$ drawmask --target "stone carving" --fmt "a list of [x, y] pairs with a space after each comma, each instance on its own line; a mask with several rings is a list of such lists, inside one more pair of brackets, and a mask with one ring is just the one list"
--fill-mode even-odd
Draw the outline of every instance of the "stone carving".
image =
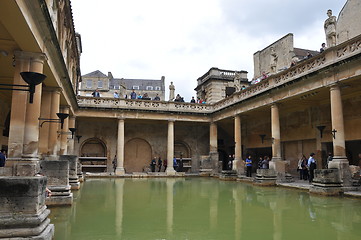
[[330, 47], [335, 46], [336, 44], [336, 17], [334, 16], [332, 16], [332, 10], [329, 9], [327, 12], [328, 19], [325, 20], [324, 26], [326, 38], [327, 46]]
[[275, 48], [271, 47], [270, 62], [270, 66], [272, 74], [273, 73], [275, 73], [277, 69], [277, 64], [278, 58], [277, 54], [274, 49]]
[[171, 84], [169, 86], [170, 93], [169, 94], [169, 101], [173, 101], [175, 97], [175, 85], [174, 87], [173, 82], [171, 82]]

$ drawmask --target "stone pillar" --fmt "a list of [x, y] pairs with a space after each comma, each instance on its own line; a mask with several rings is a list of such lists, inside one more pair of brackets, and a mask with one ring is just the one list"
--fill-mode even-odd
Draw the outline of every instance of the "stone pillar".
[[[217, 173], [218, 173], [219, 158], [217, 140], [217, 124], [213, 122], [210, 125], [210, 153], [209, 153], [212, 172], [216, 174]], [[203, 170], [205, 170], [204, 168]]]
[[270, 169], [274, 169], [281, 178], [284, 178], [285, 176], [286, 169], [286, 165], [284, 161], [282, 161], [281, 154], [281, 148], [280, 129], [279, 108], [277, 104], [272, 104], [271, 107], [271, 123], [272, 145], [272, 159], [270, 162]]
[[69, 160], [43, 160], [40, 162], [41, 168], [41, 174], [47, 177], [48, 181], [47, 186], [51, 191], [52, 193], [51, 197], [46, 199], [46, 205], [71, 205], [73, 201], [73, 196], [70, 190], [71, 188], [69, 181]]
[[217, 137], [217, 124], [213, 122], [211, 122], [210, 127], [210, 152], [218, 152]]
[[[34, 96], [34, 100], [32, 104], [29, 103], [29, 93], [25, 91], [12, 91], [11, 115], [10, 120], [9, 142], [7, 166], [15, 166], [13, 174], [18, 175], [24, 175], [34, 176], [37, 171], [38, 173], [38, 146], [39, 134], [38, 119], [40, 115], [40, 106], [41, 100], [42, 84], [36, 85]], [[31, 71], [41, 73], [43, 72], [43, 63], [46, 58], [45, 54], [18, 51], [14, 51], [15, 61], [14, 79], [13, 84], [22, 85], [27, 85], [20, 75], [20, 72], [27, 71]]]
[[335, 135], [333, 138], [333, 151], [334, 153], [333, 160], [329, 163], [328, 168], [335, 168], [340, 169], [341, 179], [343, 181], [343, 185], [347, 186], [351, 185], [351, 176], [349, 168], [349, 163], [346, 156], [345, 145], [344, 124], [343, 115], [343, 111], [341, 93], [339, 86], [335, 84], [335, 85], [331, 86], [330, 90], [331, 112], [332, 130], [336, 130]]
[[[50, 155], [55, 157], [58, 153], [59, 149], [59, 144], [58, 136], [59, 124], [49, 123], [49, 130], [48, 143], [49, 141], [48, 150]], [[50, 118], [53, 119], [58, 119], [58, 116], [55, 114], [60, 112], [60, 93], [59, 89], [55, 89], [57, 90], [52, 91], [51, 97], [51, 101]]]
[[[78, 155], [76, 154], [75, 154], [74, 149], [75, 139], [74, 141], [76, 133], [76, 131], [73, 136], [72, 138], [70, 134], [70, 136], [68, 140], [68, 154], [71, 155]], [[76, 117], [73, 116], [69, 117], [69, 128], [75, 128], [75, 118]]]
[[[60, 154], [58, 155], [67, 155], [67, 151], [69, 131], [69, 117], [68, 117], [64, 119], [63, 129], [60, 128], [62, 127], [59, 127], [60, 135]], [[69, 114], [69, 108], [68, 106], [64, 106], [61, 111], [62, 113]]]
[[173, 167], [174, 149], [174, 120], [168, 120], [168, 129], [167, 148], [167, 165], [166, 174], [169, 175], [175, 175], [176, 172], [175, 171]]
[[59, 160], [61, 160], [68, 161], [69, 169], [69, 183], [71, 187], [72, 190], [76, 190], [80, 189], [80, 184], [79, 179], [77, 173], [77, 168], [78, 156], [74, 155], [61, 155], [59, 156]]
[[54, 226], [50, 222], [49, 216], [50, 210], [46, 208], [45, 201], [46, 194], [45, 192], [47, 181], [46, 177], [0, 177], [0, 202], [3, 204], [0, 204], [0, 239], [38, 239], [51, 240], [54, 234]]
[[235, 157], [232, 168], [237, 171], [238, 174], [244, 174], [244, 166], [242, 158], [242, 146], [241, 135], [242, 137], [241, 130], [241, 117], [238, 115], [236, 115], [234, 119], [234, 132], [235, 152]]
[[118, 132], [117, 151], [117, 165], [115, 174], [118, 175], [123, 175], [125, 174], [124, 163], [124, 144], [125, 146], [124, 137], [124, 130], [125, 132], [124, 124], [124, 120], [123, 118], [119, 118], [118, 121]]
[[[39, 130], [39, 122], [38, 118], [40, 117], [41, 103], [42, 83], [37, 85], [35, 89], [33, 104], [27, 101], [26, 111], [25, 126], [24, 138], [23, 153], [22, 158], [25, 159], [38, 161], [38, 152]], [[45, 54], [33, 54], [30, 61], [30, 66], [29, 71], [34, 72], [43, 73], [43, 65], [46, 58]]]
[[[28, 92], [22, 91], [12, 91], [10, 125], [9, 134], [8, 157], [8, 163], [12, 160], [17, 160], [21, 159], [23, 151], [23, 145], [25, 129], [25, 125], [26, 109], [28, 98]], [[28, 53], [19, 51], [15, 51], [14, 54], [15, 65], [14, 74], [14, 79], [13, 84], [20, 85], [26, 85], [19, 72], [29, 71], [30, 63], [31, 53]]]

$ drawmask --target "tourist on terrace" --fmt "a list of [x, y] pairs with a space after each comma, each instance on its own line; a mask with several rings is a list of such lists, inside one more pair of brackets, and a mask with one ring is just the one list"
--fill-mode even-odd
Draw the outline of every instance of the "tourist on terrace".
[[92, 94], [93, 97], [100, 97], [100, 93], [98, 89], [96, 89]]
[[135, 93], [134, 89], [133, 89], [130, 95], [131, 99], [136, 99], [137, 98], [137, 94]]
[[326, 50], [326, 44], [324, 43], [321, 44], [320, 53], [321, 53]]
[[192, 100], [191, 98], [190, 103], [195, 103], [196, 102], [193, 96], [192, 95]]
[[119, 94], [117, 92], [113, 92], [115, 93], [113, 94], [114, 98], [119, 98]]
[[160, 98], [158, 94], [157, 93], [153, 100], [158, 101], [160, 101]]
[[309, 158], [308, 161], [307, 166], [309, 170], [309, 182], [311, 183], [313, 181], [314, 175], [314, 171], [317, 167], [316, 164], [316, 160], [314, 158], [315, 154], [313, 153], [311, 153]]

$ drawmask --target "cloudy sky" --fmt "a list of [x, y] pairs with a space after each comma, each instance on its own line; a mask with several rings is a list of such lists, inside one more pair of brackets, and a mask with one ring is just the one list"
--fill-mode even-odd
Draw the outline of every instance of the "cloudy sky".
[[187, 102], [195, 94], [196, 80], [212, 67], [230, 70], [248, 70], [248, 78], [253, 79], [253, 53], [266, 47], [288, 33], [293, 33], [295, 47], [315, 50], [319, 50], [321, 42], [325, 42], [323, 24], [326, 18], [327, 9], [331, 9], [336, 17], [347, 0], [304, 0], [300, 1], [290, 0], [101, 0], [72, 0], [72, 4], [75, 30], [81, 34], [83, 50], [81, 58], [81, 70], [83, 75], [93, 71], [99, 70], [106, 74], [111, 71], [115, 78], [158, 79], [165, 75], [166, 95], [168, 100], [168, 86], [173, 80], [177, 93], [181, 94]]

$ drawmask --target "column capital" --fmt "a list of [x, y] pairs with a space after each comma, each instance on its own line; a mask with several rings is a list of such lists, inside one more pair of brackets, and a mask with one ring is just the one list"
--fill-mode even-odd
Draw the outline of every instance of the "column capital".
[[173, 119], [168, 119], [168, 122], [175, 122], [177, 120]]
[[47, 54], [41, 53], [30, 52], [22, 51], [14, 51], [14, 54], [15, 60], [28, 60], [38, 62], [40, 63], [44, 63], [48, 59], [46, 55]]
[[125, 117], [117, 117], [117, 120], [120, 121], [124, 121], [125, 119]]
[[47, 87], [43, 87], [42, 90], [48, 92], [52, 92], [60, 94], [63, 90], [61, 89], [63, 88], [57, 87], [53, 87], [45, 86]]
[[329, 86], [330, 90], [330, 91], [339, 90], [340, 90], [340, 84], [336, 83], [334, 83]]

